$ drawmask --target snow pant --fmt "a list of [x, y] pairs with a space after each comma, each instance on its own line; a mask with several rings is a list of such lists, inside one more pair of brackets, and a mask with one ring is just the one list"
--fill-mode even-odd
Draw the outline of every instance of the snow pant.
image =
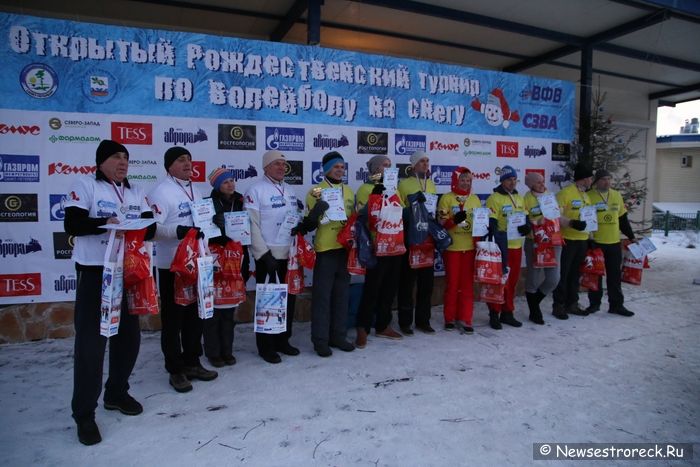
[[527, 238], [525, 241], [525, 248], [526, 268], [527, 266], [525, 287], [527, 293], [535, 293], [539, 290], [542, 294], [547, 295], [553, 291], [559, 283], [560, 275], [560, 268], [562, 247], [558, 246], [554, 247], [556, 261], [557, 265], [553, 267], [543, 268], [537, 268], [533, 266], [535, 259], [535, 247], [532, 239]]
[[[273, 334], [255, 333], [257, 349], [260, 355], [270, 354], [278, 351], [289, 345], [289, 339], [292, 335], [292, 326], [294, 318], [295, 304], [296, 296], [288, 293], [287, 298], [287, 312], [286, 331], [278, 334]], [[266, 279], [270, 283], [285, 283], [288, 264], [288, 259], [276, 259], [277, 263], [277, 268], [275, 272], [268, 271], [264, 261], [255, 260], [256, 270], [256, 283], [265, 283]]]
[[383, 332], [392, 320], [391, 307], [398, 288], [401, 263], [401, 256], [390, 256], [388, 257], [377, 257], [377, 263], [374, 268], [367, 269], [364, 286], [357, 317], [357, 327], [362, 327], [369, 333], [373, 323], [377, 332]]
[[[604, 244], [596, 243], [596, 246], [602, 250], [604, 255], [607, 292], [610, 309], [617, 309], [623, 306], [624, 300], [621, 285], [622, 251], [620, 242], [612, 244]], [[589, 291], [588, 294], [589, 301], [591, 306], [600, 306], [603, 294], [602, 281], [602, 277], [598, 277], [598, 291]]]
[[488, 303], [488, 310], [497, 313], [503, 312], [510, 313], [514, 313], [514, 303], [515, 291], [518, 281], [520, 275], [522, 255], [522, 247], [518, 248], [509, 248], [507, 255], [507, 264], [510, 269], [509, 274], [504, 291], [504, 303], [500, 304]]
[[350, 274], [347, 269], [347, 262], [348, 252], [343, 248], [317, 253], [313, 274], [311, 339], [314, 345], [326, 346], [330, 343], [345, 342], [347, 332], [346, 325], [349, 301]]
[[469, 326], [472, 326], [473, 308], [473, 284], [475, 256], [475, 250], [461, 251], [451, 251], [445, 250], [442, 255], [445, 265], [446, 283], [443, 300], [444, 304], [444, 319], [446, 324], [458, 320]]
[[578, 297], [580, 273], [580, 266], [585, 257], [588, 246], [588, 240], [570, 240], [566, 239], [565, 244], [562, 249], [561, 260], [560, 280], [553, 293], [553, 298], [554, 304], [559, 306], [568, 307], [578, 303]]
[[419, 326], [429, 325], [431, 316], [431, 302], [434, 278], [434, 270], [433, 266], [425, 268], [412, 269], [409, 264], [409, 255], [407, 253], [402, 256], [401, 265], [401, 270], [398, 294], [398, 319], [400, 327], [410, 327], [414, 321], [414, 301], [413, 297], [414, 285], [416, 289], [415, 306], [415, 324]]
[[[100, 334], [102, 272], [103, 268], [99, 266], [81, 266], [77, 271], [77, 286], [74, 316], [75, 339], [74, 344], [74, 384], [71, 405], [73, 418], [77, 421], [93, 419], [102, 387], [104, 355], [108, 339]], [[139, 317], [128, 313], [126, 302], [126, 293], [122, 302], [118, 334], [109, 338], [109, 375], [105, 385], [105, 400], [116, 401], [126, 395], [129, 388], [128, 379], [134, 367], [140, 348], [140, 330]]]
[[174, 286], [175, 274], [167, 269], [158, 269], [158, 278], [161, 303], [161, 347], [165, 361], [165, 369], [171, 374], [183, 373], [185, 367], [198, 366], [200, 362], [199, 358], [202, 354], [202, 344], [203, 320], [198, 317], [197, 302], [186, 306], [177, 305], [174, 301]]
[[229, 308], [215, 308], [212, 318], [204, 320], [203, 325], [204, 354], [209, 358], [220, 358], [231, 357], [233, 354], [234, 330], [235, 326], [234, 315], [237, 307]]

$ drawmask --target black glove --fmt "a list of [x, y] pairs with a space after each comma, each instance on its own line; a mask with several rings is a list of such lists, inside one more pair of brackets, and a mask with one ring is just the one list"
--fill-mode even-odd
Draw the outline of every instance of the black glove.
[[213, 222], [216, 226], [220, 228], [223, 233], [225, 229], [225, 222], [224, 213], [222, 212], [217, 214], [213, 217]]
[[319, 219], [325, 212], [329, 208], [329, 204], [323, 200], [318, 200], [307, 216], [312, 223], [317, 224]]
[[303, 210], [304, 208], [304, 206], [301, 200], [297, 199], [296, 204], [297, 202], [297, 207], [299, 210]]
[[588, 249], [592, 249], [597, 248], [597, 245], [595, 241], [591, 238], [590, 237], [587, 241], [587, 247]]
[[379, 183], [375, 185], [371, 193], [372, 194], [377, 195], [382, 195], [386, 188], [385, 187], [382, 183]]
[[489, 223], [488, 230], [486, 238], [487, 241], [494, 241], [497, 230], [497, 220], [493, 218], [489, 218]]
[[217, 244], [221, 246], [225, 246], [231, 239], [225, 235], [221, 235], [221, 236], [214, 237], [209, 239], [209, 243], [212, 243]]
[[190, 229], [195, 229], [197, 232], [197, 239], [201, 239], [204, 238], [204, 234], [200, 229], [200, 228], [192, 226], [183, 226], [181, 225], [176, 227], [176, 235], [178, 240], [181, 240], [186, 236]]
[[517, 229], [520, 234], [521, 235], [525, 236], [529, 234], [531, 232], [531, 228], [529, 222], [526, 222], [526, 223], [517, 227]]
[[455, 214], [453, 220], [455, 224], [459, 224], [465, 221], [467, 216], [466, 212], [461, 210]]
[[277, 260], [275, 259], [270, 251], [268, 251], [262, 256], [259, 261], [263, 263], [269, 275], [273, 275], [277, 271], [278, 267]]
[[300, 221], [296, 226], [292, 228], [290, 232], [291, 236], [295, 236], [299, 233], [303, 234], [301, 235], [305, 235], [308, 233], [304, 227], [304, 221]]
[[423, 192], [422, 191], [418, 191], [416, 197], [416, 201], [420, 203], [424, 203], [426, 202], [426, 198]]
[[578, 231], [584, 231], [587, 225], [586, 221], [582, 221], [573, 219], [569, 221], [569, 223], [570, 227]]

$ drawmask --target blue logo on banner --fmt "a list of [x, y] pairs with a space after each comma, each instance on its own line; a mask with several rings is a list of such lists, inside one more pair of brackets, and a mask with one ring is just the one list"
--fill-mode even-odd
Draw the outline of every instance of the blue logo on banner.
[[452, 172], [458, 167], [453, 165], [432, 165], [431, 168], [431, 177], [435, 185], [439, 185], [450, 186], [451, 182]]
[[61, 194], [49, 194], [50, 214], [50, 221], [63, 221], [65, 217], [65, 203], [68, 199], [67, 195]]
[[118, 83], [113, 74], [106, 70], [102, 69], [94, 69], [87, 73], [83, 79], [83, 93], [86, 98], [93, 102], [100, 104], [107, 103], [113, 100], [117, 93], [118, 89]]
[[55, 71], [48, 65], [41, 63], [33, 63], [24, 67], [20, 74], [20, 83], [25, 92], [32, 97], [41, 99], [51, 97], [57, 89], [58, 85], [58, 77]]
[[[324, 179], [324, 175], [321, 162], [317, 162], [313, 161], [312, 164], [312, 182], [315, 184], [321, 183]], [[346, 184], [348, 183], [348, 175], [347, 177], [348, 169], [348, 165], [346, 161], [345, 168], [345, 172], [341, 181]]]
[[396, 133], [395, 136], [395, 146], [394, 151], [396, 155], [410, 155], [419, 150], [426, 151], [426, 135], [400, 134]]
[[266, 149], [278, 150], [283, 152], [288, 151], [305, 151], [305, 130], [300, 128], [266, 127]]
[[39, 160], [39, 156], [16, 155], [0, 154], [0, 182], [39, 182], [39, 173], [40, 167]]

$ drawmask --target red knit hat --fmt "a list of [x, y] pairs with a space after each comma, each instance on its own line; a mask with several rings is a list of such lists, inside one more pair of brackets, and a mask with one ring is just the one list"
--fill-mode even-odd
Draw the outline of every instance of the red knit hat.
[[451, 191], [459, 195], [468, 195], [471, 193], [464, 190], [459, 189], [458, 185], [459, 183], [459, 178], [461, 174], [466, 173], [471, 174], [471, 170], [466, 167], [460, 166], [455, 169], [452, 173], [451, 180]]

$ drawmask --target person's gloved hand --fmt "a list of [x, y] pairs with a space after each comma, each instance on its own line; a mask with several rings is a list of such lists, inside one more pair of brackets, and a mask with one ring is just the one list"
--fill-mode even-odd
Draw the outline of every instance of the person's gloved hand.
[[576, 220], [574, 219], [569, 221], [569, 223], [570, 227], [578, 231], [583, 231], [585, 230], [587, 225], [586, 221]]
[[526, 222], [526, 223], [517, 227], [517, 229], [520, 234], [521, 235], [525, 236], [529, 234], [531, 232], [531, 228], [529, 222]]
[[271, 275], [277, 271], [278, 267], [277, 261], [272, 255], [271, 251], [267, 251], [263, 256], [261, 256], [260, 260], [264, 265], [269, 275]]
[[217, 244], [221, 246], [225, 246], [231, 239], [224, 235], [219, 236], [210, 238], [208, 242], [211, 243]]
[[299, 233], [303, 234], [301, 235], [305, 235], [308, 233], [304, 227], [304, 222], [300, 221], [296, 226], [292, 228], [290, 232], [291, 236], [295, 236]]
[[459, 224], [465, 221], [467, 216], [467, 215], [465, 211], [458, 211], [454, 216], [453, 220], [455, 224]]
[[497, 230], [497, 220], [493, 218], [489, 218], [488, 232], [487, 233], [486, 240], [489, 241], [494, 241]]
[[371, 193], [372, 194], [377, 195], [382, 195], [386, 188], [385, 187], [382, 183], [379, 183], [375, 185]]
[[318, 200], [307, 216], [312, 223], [317, 224], [319, 219], [325, 212], [329, 208], [329, 204], [323, 200]]
[[416, 197], [416, 201], [420, 203], [424, 203], [426, 202], [426, 198], [423, 192], [422, 191], [418, 191]]
[[220, 228], [222, 232], [225, 230], [225, 222], [224, 213], [222, 212], [217, 214], [213, 217], [213, 222], [216, 226]]
[[189, 226], [183, 226], [181, 225], [176, 227], [176, 235], [178, 240], [181, 240], [186, 236], [190, 229], [195, 229], [197, 232], [197, 239], [201, 239], [204, 238], [204, 234], [199, 227]]
[[304, 207], [304, 205], [302, 201], [298, 199], [296, 201], [297, 207], [298, 209], [303, 211]]

